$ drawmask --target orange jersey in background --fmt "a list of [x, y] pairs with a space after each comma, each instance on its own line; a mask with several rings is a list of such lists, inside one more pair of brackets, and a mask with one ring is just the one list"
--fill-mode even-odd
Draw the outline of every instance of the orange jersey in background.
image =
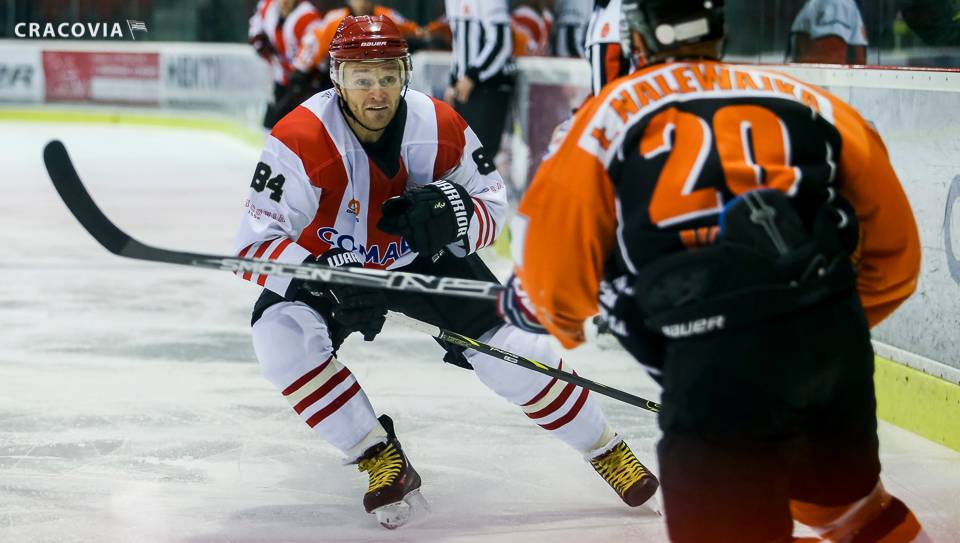
[[[351, 15], [350, 8], [340, 8], [327, 13], [320, 25], [314, 28], [308, 43], [297, 58], [295, 64], [296, 69], [305, 72], [309, 71], [327, 60], [330, 45], [341, 22], [347, 17]], [[416, 23], [408, 20], [395, 10], [381, 6], [374, 6], [372, 15], [390, 18], [407, 38], [414, 37], [418, 32], [419, 28]]]
[[569, 349], [584, 341], [582, 321], [598, 313], [598, 284], [610, 271], [633, 274], [658, 256], [713, 241], [722, 206], [737, 195], [760, 186], [780, 189], [793, 196], [812, 190], [833, 189], [853, 206], [860, 223], [859, 245], [853, 258], [858, 270], [857, 288], [871, 326], [885, 318], [914, 291], [919, 271], [920, 245], [914, 216], [878, 133], [850, 106], [817, 87], [771, 71], [710, 61], [656, 64], [612, 82], [576, 113], [571, 129], [556, 151], [544, 161], [520, 204], [513, 231], [518, 274], [543, 325]]

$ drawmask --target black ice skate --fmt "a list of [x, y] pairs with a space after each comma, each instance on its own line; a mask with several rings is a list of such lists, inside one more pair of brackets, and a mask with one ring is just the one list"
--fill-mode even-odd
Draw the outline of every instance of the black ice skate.
[[359, 471], [367, 472], [369, 477], [369, 487], [363, 498], [363, 506], [368, 513], [375, 514], [379, 523], [387, 529], [395, 529], [429, 512], [429, 506], [420, 493], [421, 479], [406, 457], [395, 435], [392, 421], [387, 415], [381, 415], [379, 419], [388, 435], [388, 442], [372, 446], [363, 453], [357, 462]]
[[654, 494], [659, 486], [659, 481], [636, 457], [624, 441], [619, 441], [614, 447], [591, 459], [590, 463], [606, 482], [612, 487], [628, 506], [635, 507], [646, 503]]

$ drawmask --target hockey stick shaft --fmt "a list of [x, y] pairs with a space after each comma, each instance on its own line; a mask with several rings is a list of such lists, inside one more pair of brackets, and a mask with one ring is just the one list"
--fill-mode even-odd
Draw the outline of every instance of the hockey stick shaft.
[[[85, 229], [103, 246], [113, 254], [134, 259], [245, 273], [291, 277], [306, 280], [402, 291], [449, 295], [481, 299], [495, 299], [503, 287], [497, 283], [402, 272], [356, 268], [333, 268], [314, 263], [290, 264], [234, 257], [167, 250], [143, 244], [122, 231], [99, 209], [80, 179], [63, 144], [53, 140], [44, 148], [44, 160], [52, 181], [65, 204]], [[543, 364], [499, 349], [459, 334], [419, 322], [421, 329], [444, 342], [472, 349], [507, 362], [539, 372], [651, 411], [659, 411], [659, 405], [649, 401]]]
[[88, 232], [111, 253], [128, 258], [228, 271], [244, 274], [290, 277], [307, 281], [315, 281], [365, 287], [493, 300], [503, 288], [500, 284], [484, 281], [412, 273], [361, 268], [334, 268], [315, 263], [294, 264], [221, 255], [215, 255], [168, 250], [147, 245], [133, 238], [114, 224], [96, 204], [82, 183], [63, 144], [55, 140], [47, 144], [44, 150], [45, 165], [56, 189], [71, 212]]
[[473, 350], [500, 360], [579, 386], [597, 393], [655, 413], [660, 412], [660, 404], [559, 369], [551, 367], [542, 363], [498, 348], [469, 337], [399, 314], [390, 314], [407, 326], [427, 334], [446, 343]]

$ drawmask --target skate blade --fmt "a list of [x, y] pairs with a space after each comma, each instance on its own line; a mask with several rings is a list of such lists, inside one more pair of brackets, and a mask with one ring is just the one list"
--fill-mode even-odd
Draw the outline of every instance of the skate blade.
[[660, 490], [659, 490], [641, 506], [661, 517], [663, 517], [663, 510]]
[[384, 528], [392, 530], [407, 525], [416, 523], [424, 519], [429, 513], [431, 509], [428, 503], [418, 489], [412, 491], [405, 496], [402, 501], [386, 505], [372, 511], [376, 516], [378, 521]]

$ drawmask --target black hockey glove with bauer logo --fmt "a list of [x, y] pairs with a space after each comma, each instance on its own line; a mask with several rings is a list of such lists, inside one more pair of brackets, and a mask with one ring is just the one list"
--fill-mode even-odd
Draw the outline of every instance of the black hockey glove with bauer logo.
[[466, 237], [474, 208], [473, 201], [465, 188], [458, 184], [444, 180], [440, 180], [408, 191], [402, 195], [388, 199], [381, 205], [382, 217], [377, 226], [381, 230], [390, 234], [402, 236], [413, 251], [429, 256], [434, 256], [450, 244]]
[[[336, 349], [349, 334], [356, 331], [361, 333], [366, 341], [372, 341], [381, 330], [385, 322], [387, 307], [387, 300], [382, 290], [332, 283], [307, 282], [300, 290], [296, 299], [314, 307], [321, 306], [334, 322], [330, 323], [331, 338]], [[362, 260], [358, 254], [338, 248], [333, 248], [316, 258], [317, 262], [332, 267], [362, 267]]]

